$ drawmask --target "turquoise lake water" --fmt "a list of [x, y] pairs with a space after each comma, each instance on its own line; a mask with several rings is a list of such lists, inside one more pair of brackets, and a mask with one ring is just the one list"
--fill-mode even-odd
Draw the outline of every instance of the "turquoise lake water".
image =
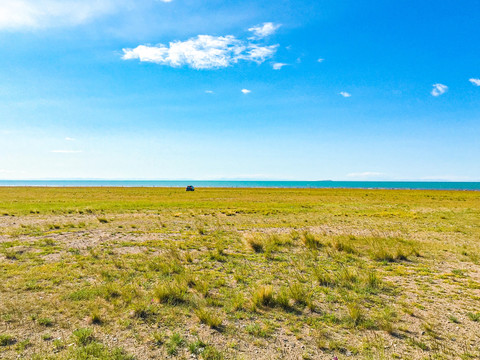
[[399, 182], [387, 181], [194, 181], [183, 180], [179, 181], [155, 181], [133, 180], [129, 181], [117, 180], [12, 180], [0, 180], [0, 186], [35, 186], [58, 187], [185, 187], [190, 184], [198, 188], [214, 187], [227, 188], [349, 188], [372, 189], [415, 189], [438, 190], [473, 190], [480, 191], [480, 182], [415, 182], [403, 181]]

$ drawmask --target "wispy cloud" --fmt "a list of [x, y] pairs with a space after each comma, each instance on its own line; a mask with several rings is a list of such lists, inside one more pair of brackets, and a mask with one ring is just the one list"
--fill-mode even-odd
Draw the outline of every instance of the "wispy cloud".
[[351, 177], [359, 178], [364, 177], [375, 177], [380, 176], [385, 174], [378, 172], [370, 172], [366, 171], [368, 172], [352, 173], [351, 173], [346, 176]]
[[114, 12], [128, 4], [129, 0], [84, 0], [80, 1], [74, 0], [0, 0], [0, 29], [18, 30], [27, 29], [44, 28], [60, 26], [75, 26]]
[[448, 86], [439, 83], [433, 85], [433, 90], [431, 91], [431, 95], [435, 97], [437, 97], [443, 94], [448, 90]]
[[272, 66], [274, 70], [281, 70], [283, 67], [289, 65], [285, 63], [274, 63]]
[[56, 153], [67, 154], [82, 153], [82, 151], [72, 150], [52, 150], [51, 153]]
[[325, 59], [321, 58], [320, 58], [316, 61], [320, 63], [321, 63], [325, 61]]
[[251, 93], [251, 90], [246, 89], [242, 89], [241, 91], [243, 94], [247, 94]]
[[253, 33], [256, 38], [264, 38], [268, 36], [272, 35], [279, 29], [281, 25], [279, 24], [275, 24], [271, 22], [266, 22], [261, 25], [255, 26], [253, 27], [248, 29], [249, 31]]
[[471, 79], [468, 80], [472, 83], [472, 84], [476, 86], [480, 86], [480, 79], [471, 78]]
[[346, 98], [352, 97], [351, 96], [351, 94], [347, 92], [342, 91], [342, 92], [339, 93], [340, 95]]
[[65, 140], [68, 141], [75, 141], [76, 139], [70, 137], [66, 137]]
[[210, 94], [212, 94], [215, 93], [211, 90], [206, 90], [205, 93]]
[[213, 69], [224, 68], [233, 65], [241, 60], [255, 62], [259, 64], [272, 57], [276, 52], [278, 45], [264, 46], [248, 41], [241, 40], [232, 35], [222, 36], [200, 35], [185, 41], [180, 41], [170, 42], [168, 46], [161, 44], [155, 46], [141, 45], [133, 49], [123, 49], [124, 54], [122, 58], [125, 60], [137, 59], [143, 62], [148, 62], [175, 67], [186, 66], [196, 69]]

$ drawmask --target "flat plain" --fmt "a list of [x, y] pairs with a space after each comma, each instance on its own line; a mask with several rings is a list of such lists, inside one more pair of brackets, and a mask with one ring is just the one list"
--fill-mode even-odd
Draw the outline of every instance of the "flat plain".
[[171, 188], [10, 188], [0, 188], [0, 358], [9, 359], [330, 359], [341, 359], [480, 359], [480, 193], [462, 191], [367, 190], [329, 189], [198, 189], [194, 192]]

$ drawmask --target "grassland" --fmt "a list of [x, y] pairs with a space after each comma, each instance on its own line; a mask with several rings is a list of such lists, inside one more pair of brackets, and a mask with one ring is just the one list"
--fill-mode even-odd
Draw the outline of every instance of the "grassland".
[[369, 359], [480, 359], [480, 192], [365, 190], [229, 189], [203, 189], [188, 193], [180, 189], [120, 188], [0, 188], [0, 358], [11, 359], [276, 359]]

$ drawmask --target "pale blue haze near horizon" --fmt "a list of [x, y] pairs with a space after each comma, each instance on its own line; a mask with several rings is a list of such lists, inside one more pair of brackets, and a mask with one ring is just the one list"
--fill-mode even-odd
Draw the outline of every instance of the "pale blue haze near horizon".
[[404, 1], [270, 1], [116, 0], [0, 0], [0, 179], [165, 179], [418, 180], [480, 181], [480, 0]]

